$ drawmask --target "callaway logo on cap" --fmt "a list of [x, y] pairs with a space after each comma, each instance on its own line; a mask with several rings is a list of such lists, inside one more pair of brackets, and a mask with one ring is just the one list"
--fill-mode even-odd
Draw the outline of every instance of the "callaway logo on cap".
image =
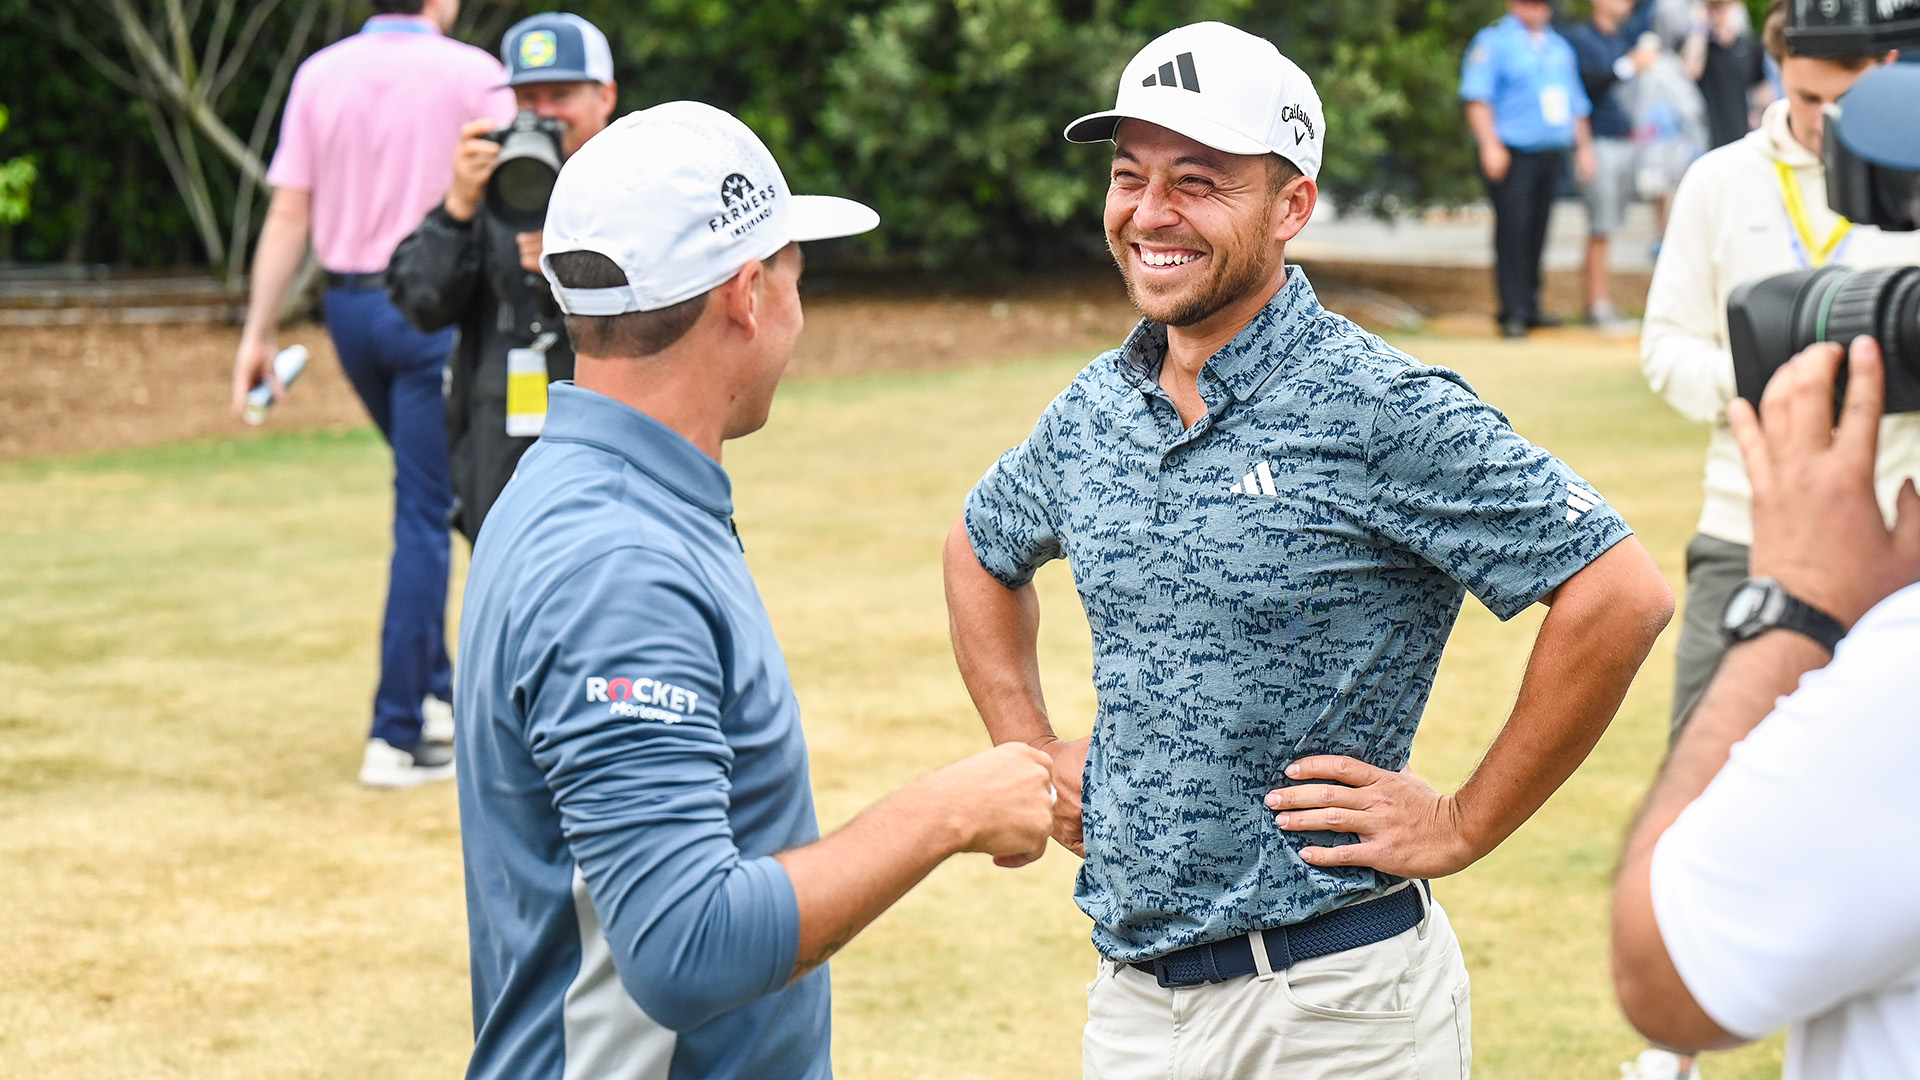
[[1156, 124], [1223, 152], [1244, 155], [1278, 154], [1292, 162], [1307, 177], [1316, 179], [1323, 160], [1324, 117], [1321, 103], [1310, 78], [1268, 41], [1222, 23], [1202, 22], [1175, 29], [1152, 41], [1130, 61], [1121, 77], [1115, 108], [1076, 119], [1064, 132], [1067, 140], [1085, 143], [1111, 140], [1122, 119], [1137, 119]]
[[[878, 214], [858, 202], [829, 196], [792, 195], [772, 154], [745, 124], [726, 112], [702, 103], [680, 100], [626, 115], [589, 140], [563, 167], [554, 186], [544, 229], [542, 266], [562, 310], [569, 314], [599, 316], [660, 309], [700, 295], [726, 281], [750, 261], [768, 259], [788, 243], [855, 235], [878, 226]], [[547, 261], [553, 254], [585, 250], [603, 254], [622, 268], [629, 285], [615, 288], [565, 288], [554, 277]]]

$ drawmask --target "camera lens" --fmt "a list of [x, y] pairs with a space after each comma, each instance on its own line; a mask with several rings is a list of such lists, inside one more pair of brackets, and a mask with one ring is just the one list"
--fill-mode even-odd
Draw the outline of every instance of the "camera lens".
[[543, 227], [548, 202], [562, 163], [560, 134], [562, 129], [557, 122], [539, 117], [530, 110], [523, 110], [512, 125], [497, 134], [501, 149], [486, 187], [486, 201], [489, 211], [517, 232], [537, 231]]
[[497, 167], [493, 179], [501, 206], [508, 214], [518, 217], [529, 215], [543, 218], [557, 175], [545, 161], [535, 157], [519, 157], [507, 161]]
[[1809, 346], [1820, 342], [1849, 343], [1858, 336], [1873, 337], [1881, 346], [1886, 367], [1886, 412], [1920, 411], [1920, 267], [1907, 266], [1861, 270], [1839, 267], [1793, 273], [1740, 286], [1729, 301], [1729, 328], [1739, 395], [1757, 403], [1768, 379], [1786, 361]]

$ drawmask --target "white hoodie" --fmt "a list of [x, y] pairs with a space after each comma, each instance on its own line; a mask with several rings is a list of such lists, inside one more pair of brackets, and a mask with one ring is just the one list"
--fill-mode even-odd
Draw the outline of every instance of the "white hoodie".
[[[1759, 130], [1702, 157], [1687, 171], [1675, 195], [1669, 225], [1653, 275], [1642, 335], [1643, 371], [1651, 386], [1685, 417], [1713, 425], [1705, 471], [1705, 500], [1698, 528], [1701, 534], [1740, 544], [1751, 544], [1750, 487], [1738, 446], [1725, 420], [1725, 407], [1736, 395], [1733, 363], [1728, 346], [1726, 307], [1730, 294], [1743, 283], [1806, 268], [1787, 209], [1776, 162], [1788, 164], [1798, 185], [1812, 235], [1824, 242], [1841, 220], [1828, 208], [1822, 164], [1788, 130], [1786, 101], [1768, 107]], [[1876, 483], [1884, 510], [1890, 515], [1902, 479], [1920, 476], [1920, 414], [1900, 414], [1882, 420]], [[1871, 227], [1855, 226], [1832, 262], [1862, 268], [1920, 263], [1920, 233], [1884, 233]]]

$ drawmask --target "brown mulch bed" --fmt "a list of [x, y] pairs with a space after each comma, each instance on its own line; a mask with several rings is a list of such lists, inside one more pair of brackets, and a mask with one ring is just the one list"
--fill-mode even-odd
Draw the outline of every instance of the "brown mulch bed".
[[[324, 328], [310, 322], [282, 331], [280, 344], [305, 343], [314, 353], [308, 372], [263, 429], [244, 427], [228, 411], [228, 379], [239, 329], [222, 325], [95, 325], [0, 328], [0, 460], [139, 446], [191, 438], [248, 436], [276, 429], [365, 422], [364, 412], [341, 372]], [[1117, 343], [1137, 319], [1114, 274], [1083, 273], [996, 289], [949, 293], [909, 287], [882, 297], [871, 283], [851, 286], [829, 283], [808, 292], [807, 325], [789, 372], [799, 377], [970, 366], [1074, 350], [1092, 353]], [[1488, 272], [1342, 265], [1308, 267], [1327, 305], [1372, 324], [1377, 292], [1390, 294], [1428, 315], [1487, 309], [1491, 292]], [[1549, 306], [1574, 311], [1578, 284], [1572, 275], [1549, 275]], [[1624, 279], [1615, 287], [1623, 308], [1636, 309], [1645, 282]]]

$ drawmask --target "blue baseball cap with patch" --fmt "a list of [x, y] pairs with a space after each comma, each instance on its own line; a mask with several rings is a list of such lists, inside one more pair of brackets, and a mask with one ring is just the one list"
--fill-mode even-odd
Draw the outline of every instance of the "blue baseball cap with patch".
[[547, 82], [590, 81], [604, 84], [613, 81], [613, 65], [610, 47], [604, 34], [588, 21], [576, 15], [565, 13], [546, 13], [525, 18], [510, 28], [502, 39], [501, 58], [508, 72], [508, 86]]

